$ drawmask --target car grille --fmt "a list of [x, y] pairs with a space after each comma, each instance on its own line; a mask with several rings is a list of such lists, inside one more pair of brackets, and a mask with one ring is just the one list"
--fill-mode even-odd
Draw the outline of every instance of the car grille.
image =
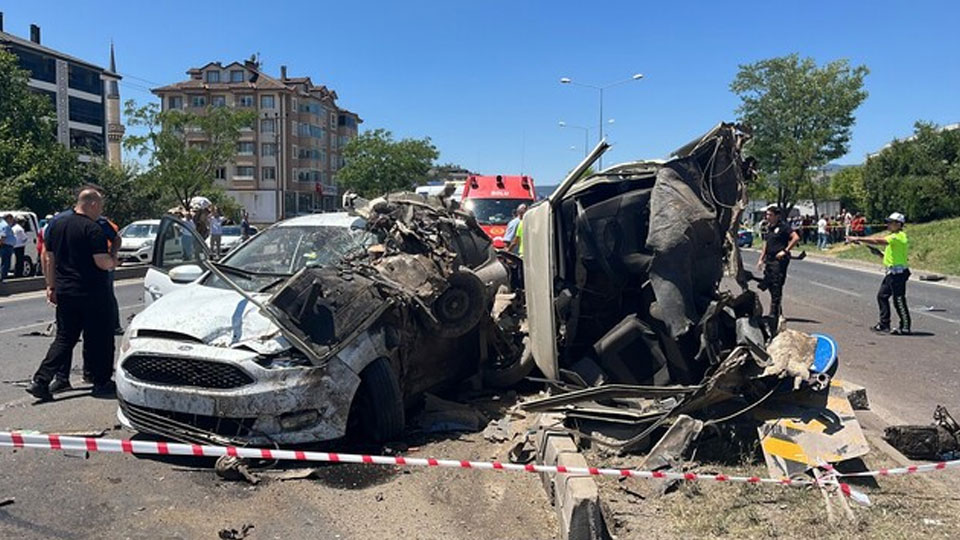
[[220, 444], [243, 444], [243, 439], [253, 437], [254, 433], [252, 429], [256, 418], [247, 418], [219, 417], [154, 409], [132, 404], [119, 399], [119, 406], [124, 415], [138, 431], [152, 433], [183, 442], [203, 444], [209, 443]]
[[239, 367], [229, 364], [195, 359], [147, 356], [133, 356], [125, 361], [122, 367], [129, 374], [140, 381], [166, 385], [188, 386], [204, 388], [223, 389], [237, 388], [254, 382], [253, 378]]

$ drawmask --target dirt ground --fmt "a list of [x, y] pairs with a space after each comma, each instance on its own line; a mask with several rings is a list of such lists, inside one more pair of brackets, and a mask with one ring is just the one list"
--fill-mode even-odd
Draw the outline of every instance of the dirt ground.
[[[868, 479], [849, 482], [851, 486], [868, 495], [872, 504], [868, 507], [850, 504], [857, 521], [848, 521], [839, 508], [834, 509], [839, 519], [835, 524], [829, 522], [823, 496], [818, 488], [769, 485], [702, 483], [680, 483], [674, 490], [662, 496], [663, 481], [605, 478], [599, 479], [604, 515], [611, 532], [617, 539], [762, 538], [845, 538], [858, 537], [884, 539], [919, 538], [955, 538], [960, 519], [960, 499], [944, 480], [947, 473], [882, 478], [877, 482]], [[739, 464], [704, 462], [692, 468], [692, 472], [769, 476], [761, 457], [748, 452]], [[869, 469], [899, 466], [889, 457], [875, 449], [862, 460]], [[614, 466], [630, 466], [634, 459], [610, 460]]]

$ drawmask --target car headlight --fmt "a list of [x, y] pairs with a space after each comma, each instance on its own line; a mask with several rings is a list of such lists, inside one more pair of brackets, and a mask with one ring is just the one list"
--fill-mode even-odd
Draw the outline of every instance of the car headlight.
[[155, 240], [153, 239], [147, 239], [141, 244], [141, 248], [144, 248], [148, 247], [153, 246]]
[[294, 349], [276, 355], [268, 356], [260, 356], [254, 361], [259, 365], [267, 369], [278, 369], [307, 367], [312, 365], [305, 355]]
[[121, 339], [120, 346], [120, 353], [125, 354], [131, 347], [131, 338], [132, 332], [129, 327], [124, 333]]

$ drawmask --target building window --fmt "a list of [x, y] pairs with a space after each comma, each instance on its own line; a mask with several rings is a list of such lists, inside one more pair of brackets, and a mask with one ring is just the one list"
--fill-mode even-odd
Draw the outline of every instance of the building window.
[[254, 167], [250, 166], [236, 166], [236, 173], [235, 177], [239, 178], [243, 178], [245, 179], [254, 177]]
[[215, 179], [218, 180], [225, 180], [226, 178], [226, 168], [224, 167], [220, 167], [216, 169], [215, 174]]
[[275, 119], [262, 119], [260, 123], [260, 133], [276, 133], [276, 123]]
[[8, 49], [17, 56], [20, 67], [30, 72], [33, 79], [51, 83], [56, 83], [56, 60], [52, 57], [35, 53], [35, 52], [13, 45], [5, 45], [10, 48]]
[[251, 95], [241, 95], [236, 97], [237, 106], [242, 107], [254, 107], [254, 97]]
[[102, 104], [94, 102], [84, 99], [70, 96], [68, 100], [69, 110], [69, 120], [99, 126], [104, 126], [104, 110]]
[[212, 96], [211, 101], [211, 105], [214, 107], [226, 107], [226, 96]]
[[105, 154], [104, 139], [102, 133], [95, 133], [74, 129], [69, 129], [70, 143], [70, 148], [78, 150], [82, 153], [86, 153], [90, 155], [99, 155], [101, 156]]
[[260, 97], [260, 107], [263, 108], [270, 109], [275, 108], [275, 95], [264, 95]]
[[262, 171], [261, 180], [276, 180], [276, 168], [271, 166], [269, 167], [262, 167]]
[[199, 108], [206, 106], [206, 96], [192, 96], [191, 103], [192, 107]]
[[253, 155], [255, 148], [255, 142], [242, 141], [237, 143], [237, 154], [242, 155]]
[[167, 101], [168, 105], [168, 109], [183, 109], [183, 100], [182, 96], [170, 96]]
[[245, 78], [244, 74], [244, 70], [230, 70], [230, 82], [236, 83], [237, 82], [244, 82]]
[[68, 67], [68, 87], [78, 90], [97, 95], [102, 95], [102, 84], [100, 72], [85, 68], [71, 63]]
[[308, 213], [312, 211], [313, 207], [313, 193], [307, 193], [300, 192], [298, 195], [298, 204], [300, 213]]
[[330, 123], [330, 128], [335, 130], [337, 126], [338, 120], [338, 116], [334, 113], [330, 113], [329, 117]]
[[220, 72], [212, 70], [206, 72], [206, 83], [220, 83]]
[[277, 152], [277, 143], [262, 143], [261, 148], [261, 156], [267, 157], [268, 156], [275, 156]]

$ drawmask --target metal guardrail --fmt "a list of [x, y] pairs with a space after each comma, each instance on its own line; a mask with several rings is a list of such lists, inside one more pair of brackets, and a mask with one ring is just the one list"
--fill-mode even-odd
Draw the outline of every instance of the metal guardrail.
[[[0, 284], [0, 296], [7, 296], [15, 294], [45, 290], [45, 281], [43, 276], [26, 278], [9, 279]], [[115, 272], [115, 280], [131, 279], [144, 277], [149, 266], [147, 265], [120, 267]]]

